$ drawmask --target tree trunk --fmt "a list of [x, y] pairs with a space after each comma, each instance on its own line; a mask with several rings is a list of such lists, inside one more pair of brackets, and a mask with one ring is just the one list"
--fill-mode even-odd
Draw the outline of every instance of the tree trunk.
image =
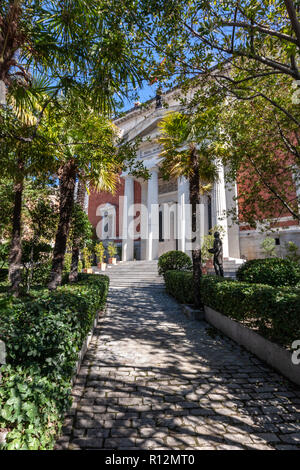
[[[69, 276], [69, 282], [76, 282], [78, 277], [78, 267], [80, 247], [80, 243], [81, 239], [78, 235], [74, 235], [72, 247], [72, 255], [71, 268]], [[82, 209], [84, 208], [85, 192], [86, 192], [84, 183], [80, 180], [78, 182], [78, 190], [77, 194], [76, 203], [79, 204]]]
[[74, 192], [76, 177], [76, 167], [74, 161], [72, 160], [64, 165], [60, 178], [60, 196], [59, 219], [58, 229], [57, 230], [53, 255], [52, 267], [48, 287], [51, 290], [56, 289], [57, 286], [61, 284], [65, 252], [67, 243], [74, 200]]
[[199, 228], [197, 225], [198, 220], [197, 213], [199, 213], [200, 195], [200, 186], [199, 163], [197, 155], [197, 151], [195, 147], [192, 152], [192, 173], [189, 179], [190, 189], [190, 201], [192, 208], [192, 231], [194, 235], [193, 242], [192, 254], [193, 268], [193, 279], [194, 301], [195, 306], [199, 308], [201, 305], [200, 282], [202, 274], [201, 263], [201, 248], [199, 236]]
[[[19, 290], [21, 279], [21, 262], [22, 258], [21, 237], [21, 224], [22, 202], [24, 180], [23, 176], [15, 183], [14, 188], [14, 202], [12, 231], [11, 244], [9, 259], [9, 280], [11, 285], [11, 289], [15, 296], [19, 296]], [[19, 164], [19, 168], [22, 169]]]
[[30, 252], [30, 257], [28, 265], [27, 280], [27, 293], [29, 293], [31, 286], [32, 280], [33, 280], [34, 260], [34, 248], [37, 243], [38, 243], [39, 239], [39, 237], [34, 233], [32, 240], [32, 242]]

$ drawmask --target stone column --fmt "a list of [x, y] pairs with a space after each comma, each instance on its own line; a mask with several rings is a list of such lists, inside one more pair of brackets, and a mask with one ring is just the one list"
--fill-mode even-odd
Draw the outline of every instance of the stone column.
[[220, 161], [217, 162], [218, 172], [218, 177], [214, 185], [213, 191], [212, 198], [213, 225], [220, 225], [223, 229], [221, 236], [223, 244], [223, 254], [224, 258], [229, 258], [228, 241], [228, 230], [227, 217], [226, 208], [227, 210], [226, 201], [226, 196], [224, 174], [224, 168]]
[[147, 206], [148, 212], [148, 231], [147, 254], [147, 260], [154, 260], [158, 258], [159, 236], [159, 217], [158, 194], [158, 168], [154, 168], [149, 171], [151, 176], [148, 182]]
[[141, 214], [140, 223], [141, 231], [140, 229], [141, 239], [141, 257], [142, 261], [147, 259], [147, 254], [148, 232], [148, 208], [147, 210], [148, 202], [148, 190], [147, 186], [148, 186], [147, 182], [143, 182], [142, 184], [141, 182]]
[[122, 261], [128, 261], [133, 260], [134, 254], [134, 229], [133, 225], [134, 209], [134, 178], [128, 175], [125, 178], [125, 184], [123, 206], [123, 211], [122, 244]]
[[[228, 227], [228, 245], [229, 257], [240, 259], [240, 247], [239, 232], [240, 234], [239, 225], [235, 221], [233, 216], [230, 214], [227, 219]], [[226, 190], [227, 210], [234, 213], [238, 216], [237, 189], [237, 183], [226, 184]], [[225, 170], [225, 176], [226, 174], [226, 168]]]
[[180, 177], [178, 180], [178, 211], [177, 222], [178, 250], [185, 252], [189, 251], [187, 245], [187, 239], [189, 239], [191, 234], [191, 225], [189, 205], [190, 204], [189, 193], [189, 184], [188, 180], [184, 177]]
[[205, 204], [206, 200], [206, 198], [205, 196], [201, 196], [200, 201], [200, 212], [199, 216], [200, 228], [200, 240], [201, 246], [202, 246], [204, 239], [205, 234], [206, 236], [206, 223], [207, 217]]

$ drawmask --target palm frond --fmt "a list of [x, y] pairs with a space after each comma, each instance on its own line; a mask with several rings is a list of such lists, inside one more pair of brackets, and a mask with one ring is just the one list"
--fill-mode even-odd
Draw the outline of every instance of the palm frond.
[[115, 194], [119, 180], [119, 174], [115, 172], [115, 170], [111, 168], [107, 168], [107, 166], [103, 166], [98, 172], [98, 177], [94, 176], [94, 178], [91, 182], [91, 185], [98, 191], [104, 191], [109, 192], [113, 194]]
[[213, 132], [208, 136], [208, 126], [203, 119], [178, 112], [171, 112], [166, 115], [159, 124], [160, 135], [157, 141], [161, 145], [160, 160], [160, 165], [163, 176], [168, 177], [177, 177], [184, 176], [188, 178], [192, 175], [193, 170], [192, 157], [196, 151], [199, 164], [199, 176], [205, 191], [209, 190], [207, 186], [217, 179], [217, 171], [215, 161], [215, 157], [210, 139]]
[[42, 109], [45, 102], [50, 99], [49, 91], [49, 81], [44, 77], [38, 76], [31, 80], [30, 86], [28, 86], [19, 80], [13, 81], [8, 97], [8, 105], [12, 107], [18, 119], [24, 124], [28, 126], [34, 126]]

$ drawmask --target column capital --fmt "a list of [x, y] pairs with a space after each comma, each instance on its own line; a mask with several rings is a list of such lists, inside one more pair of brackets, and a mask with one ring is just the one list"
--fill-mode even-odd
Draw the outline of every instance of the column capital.
[[126, 180], [126, 179], [129, 180], [134, 180], [134, 176], [129, 174], [122, 174], [121, 177]]
[[177, 182], [179, 186], [185, 185], [189, 184], [189, 179], [187, 177], [183, 176], [180, 176], [177, 178]]
[[158, 166], [154, 166], [150, 168], [147, 170], [151, 173], [157, 173], [158, 175], [159, 171], [159, 167]]

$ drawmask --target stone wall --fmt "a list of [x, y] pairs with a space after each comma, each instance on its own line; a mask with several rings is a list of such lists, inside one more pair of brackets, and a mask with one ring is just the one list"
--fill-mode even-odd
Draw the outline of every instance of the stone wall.
[[163, 194], [171, 192], [177, 191], [177, 180], [175, 179], [171, 179], [168, 181], [166, 181], [161, 178], [159, 178], [158, 183], [159, 190], [159, 194]]
[[276, 254], [280, 257], [284, 257], [286, 253], [285, 243], [291, 241], [297, 244], [300, 252], [300, 230], [292, 227], [291, 228], [283, 230], [273, 233], [260, 233], [254, 230], [244, 231], [240, 231], [240, 249], [241, 257], [247, 259], [263, 258], [265, 257], [264, 253], [261, 248], [261, 244], [266, 237], [272, 237], [279, 240], [279, 245], [276, 245]]

